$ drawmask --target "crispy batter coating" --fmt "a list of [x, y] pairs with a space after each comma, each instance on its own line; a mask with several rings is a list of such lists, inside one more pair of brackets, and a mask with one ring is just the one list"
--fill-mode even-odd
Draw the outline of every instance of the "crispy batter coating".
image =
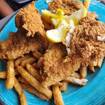
[[83, 6], [82, 2], [81, 2], [78, 0], [54, 0], [53, 2], [49, 3], [49, 10], [53, 11], [51, 12], [57, 12], [55, 11], [59, 8], [63, 9], [65, 14], [68, 15], [69, 15], [76, 11], [77, 10], [78, 10]]
[[44, 54], [43, 61], [43, 65], [42, 78], [43, 76], [42, 80], [43, 78], [42, 84], [46, 86], [50, 86], [57, 83], [62, 80], [64, 80], [65, 77], [69, 76], [75, 71], [77, 71], [80, 66], [80, 64], [81, 60], [77, 57], [74, 55], [72, 55], [69, 59], [68, 56], [65, 60], [65, 48], [62, 48], [62, 46], [56, 45], [55, 44], [52, 48], [48, 49], [48, 51]]
[[[102, 23], [96, 20], [95, 19], [88, 16], [82, 19], [81, 20], [79, 24], [74, 31], [71, 39], [70, 48], [70, 53], [65, 59], [64, 52], [65, 47], [63, 50], [61, 46], [60, 47], [57, 45], [50, 48], [48, 50], [44, 55], [43, 60], [44, 61], [40, 63], [43, 63], [43, 73], [42, 71], [43, 77], [43, 81], [42, 83], [47, 86], [50, 86], [59, 82], [60, 81], [61, 81], [66, 77], [70, 76], [74, 71], [78, 71], [82, 64], [83, 65], [87, 67], [91, 64], [93, 63], [93, 66], [97, 66], [99, 64], [97, 63], [100, 59], [104, 58], [105, 54], [105, 24]], [[102, 38], [101, 40], [99, 39]], [[101, 63], [102, 65], [102, 60]], [[102, 40], [103, 38], [103, 42]]]
[[42, 22], [41, 17], [40, 15], [35, 7], [34, 2], [33, 2], [31, 3], [25, 7], [21, 9], [20, 10], [17, 14], [16, 17], [15, 22], [16, 20], [16, 25], [19, 29], [23, 31], [22, 29], [24, 29], [25, 30], [27, 34], [25, 35], [34, 37], [36, 32], [40, 33], [43, 37], [45, 37], [45, 33], [44, 26]]
[[0, 42], [0, 58], [3, 59], [15, 59], [21, 56], [23, 56], [23, 55], [28, 53], [32, 51], [36, 51], [40, 49], [41, 47], [40, 41], [36, 40], [38, 39], [34, 37], [35, 38], [30, 38], [25, 36], [24, 34], [18, 32], [16, 33], [10, 33], [10, 36], [6, 41]]
[[101, 39], [104, 39], [105, 37], [105, 24], [98, 21], [90, 17], [86, 17], [82, 19], [81, 18], [80, 25], [77, 26], [72, 36], [71, 41], [70, 48], [72, 53], [74, 53], [78, 55], [84, 59], [84, 61], [93, 62], [91, 61], [96, 61], [96, 59], [99, 59], [104, 57], [105, 55], [105, 41]]

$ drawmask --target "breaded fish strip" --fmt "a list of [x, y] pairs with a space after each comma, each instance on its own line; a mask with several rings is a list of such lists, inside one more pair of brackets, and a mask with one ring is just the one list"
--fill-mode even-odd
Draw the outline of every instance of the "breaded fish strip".
[[20, 10], [17, 14], [16, 17], [15, 22], [16, 20], [16, 25], [21, 31], [23, 29], [27, 34], [25, 35], [30, 36], [34, 37], [35, 35], [35, 33], [39, 33], [44, 37], [45, 37], [45, 33], [44, 26], [42, 22], [41, 17], [36, 8], [35, 7], [34, 2], [31, 3], [25, 7], [21, 9]]
[[77, 71], [80, 66], [81, 61], [80, 60], [79, 58], [74, 55], [72, 55], [70, 59], [68, 56], [65, 60], [64, 57], [65, 59], [64, 49], [60, 46], [61, 47], [57, 46], [55, 46], [53, 47], [46, 52], [43, 59], [43, 70], [42, 74], [43, 78], [42, 84], [46, 86], [50, 86], [59, 82], [60, 81], [65, 80], [63, 79], [69, 76], [75, 71]]
[[71, 40], [71, 50], [75, 52], [83, 58], [85, 59], [85, 60], [93, 57], [93, 58], [97, 57], [96, 58], [103, 56], [105, 51], [105, 41], [103, 40], [99, 40], [105, 38], [105, 24], [98, 21], [94, 19], [89, 18], [91, 17], [86, 17], [82, 19], [81, 18], [80, 25], [78, 25], [74, 31], [73, 35], [71, 36], [73, 36]]
[[[75, 53], [79, 56], [84, 60], [83, 64], [90, 65], [88, 66], [92, 68], [93, 71], [95, 69], [92, 67], [96, 66], [95, 67], [99, 65], [102, 64], [102, 60], [104, 59], [105, 55], [105, 24], [100, 22], [93, 18], [86, 16], [88, 17], [86, 17], [82, 19], [81, 20], [79, 24], [75, 29], [71, 39], [71, 43], [70, 46], [71, 52]], [[100, 60], [100, 64], [99, 63], [98, 65], [98, 63]]]
[[16, 33], [10, 33], [10, 37], [5, 41], [0, 42], [0, 59], [15, 59], [21, 56], [23, 56], [23, 55], [28, 53], [32, 51], [36, 51], [40, 49], [41, 47], [40, 41], [39, 43], [36, 38], [30, 38], [25, 36], [24, 34], [18, 32]]

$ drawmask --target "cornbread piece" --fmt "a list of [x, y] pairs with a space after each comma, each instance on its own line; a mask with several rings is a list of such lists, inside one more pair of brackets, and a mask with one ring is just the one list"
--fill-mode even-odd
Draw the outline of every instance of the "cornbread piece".
[[53, 11], [51, 12], [56, 12], [57, 9], [60, 8], [63, 10], [66, 15], [69, 15], [78, 10], [82, 7], [83, 7], [82, 1], [81, 3], [79, 0], [54, 0], [53, 2], [49, 3], [49, 10]]
[[32, 36], [33, 38], [36, 34], [34, 33], [39, 33], [44, 37], [45, 37], [45, 33], [44, 26], [42, 22], [41, 17], [36, 8], [35, 7], [34, 2], [31, 3], [25, 7], [20, 9], [21, 10], [17, 13], [16, 17], [15, 21], [16, 19], [16, 25], [19, 29], [23, 31], [24, 30], [27, 34], [25, 35], [29, 36]]

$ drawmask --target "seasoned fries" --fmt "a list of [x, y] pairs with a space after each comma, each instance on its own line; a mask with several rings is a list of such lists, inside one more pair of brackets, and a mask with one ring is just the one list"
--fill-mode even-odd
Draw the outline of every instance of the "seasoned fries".
[[52, 88], [54, 100], [55, 105], [64, 105], [62, 98], [61, 92], [59, 88], [59, 86], [55, 85], [53, 86], [52, 87]]
[[18, 58], [15, 62], [15, 66], [19, 66], [21, 63], [23, 61], [30, 58], [29, 56], [23, 56], [25, 57]]
[[27, 63], [26, 66], [27, 71], [34, 77], [38, 80], [40, 80], [40, 75], [39, 75], [37, 70], [30, 64]]
[[95, 69], [93, 64], [91, 64], [93, 63], [89, 64], [89, 70], [93, 72], [95, 72]]
[[86, 78], [87, 74], [87, 67], [86, 66], [82, 66], [80, 69], [80, 72], [81, 78]]
[[15, 71], [14, 68], [14, 62], [15, 61], [11, 60], [7, 62], [7, 77], [6, 84], [6, 88], [9, 89], [13, 88], [14, 84]]
[[14, 79], [15, 81], [14, 87], [19, 96], [20, 100], [20, 105], [27, 105], [26, 98], [23, 90], [20, 84], [16, 78]]
[[44, 100], [50, 100], [48, 98], [36, 90], [31, 86], [26, 84], [21, 84], [23, 88], [34, 95], [35, 95]]
[[5, 71], [1, 71], [0, 74], [0, 79], [6, 79], [6, 75], [7, 76]]
[[24, 78], [20, 77], [18, 77], [18, 80], [19, 82], [25, 84], [23, 83], [27, 84], [27, 82]]
[[27, 81], [28, 81], [31, 86], [32, 86], [38, 91], [43, 94], [50, 99], [52, 95], [51, 89], [50, 91], [49, 89], [42, 86], [41, 85], [35, 78], [26, 71], [23, 67], [19, 66], [18, 67], [17, 69], [21, 76]]
[[100, 67], [101, 67], [102, 63], [103, 63], [104, 57], [103, 57], [99, 59], [97, 63], [97, 66]]
[[22, 61], [21, 65], [24, 67], [27, 63], [31, 63], [35, 61], [35, 59], [30, 57], [30, 58], [23, 61]]

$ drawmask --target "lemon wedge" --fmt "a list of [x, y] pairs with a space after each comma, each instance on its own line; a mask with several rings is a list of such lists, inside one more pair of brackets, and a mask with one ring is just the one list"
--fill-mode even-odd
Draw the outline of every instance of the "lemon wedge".
[[56, 18], [56, 14], [54, 14], [48, 10], [42, 10], [42, 15], [46, 17], [55, 18]]
[[49, 17], [51, 19], [52, 23], [55, 27], [56, 29], [58, 27], [61, 22], [64, 18], [64, 13], [62, 9], [57, 9], [57, 12], [55, 14], [47, 10], [42, 10], [42, 15], [46, 17], [47, 19]]
[[63, 41], [65, 38], [68, 31], [68, 27], [69, 27], [65, 20], [63, 20], [59, 26], [58, 28], [50, 30], [47, 31], [46, 34], [47, 37], [50, 41], [58, 43]]
[[43, 10], [42, 13], [44, 16], [49, 17], [50, 17], [52, 23], [55, 27], [56, 28], [47, 31], [46, 34], [47, 37], [49, 41], [56, 43], [63, 42], [67, 39], [66, 38], [68, 32], [71, 33], [74, 31], [75, 27], [75, 25], [78, 25], [80, 19], [86, 16], [87, 14], [87, 9], [85, 6], [83, 7], [79, 10], [73, 13], [71, 14], [73, 15], [68, 16], [64, 15], [64, 13], [62, 9], [58, 9], [56, 13], [57, 14], [51, 13], [51, 12], [47, 10]]
[[68, 32], [73, 32], [75, 26], [74, 25], [73, 21], [71, 19], [71, 23], [73, 24], [68, 24], [64, 19], [59, 26], [58, 28], [50, 30], [49, 29], [46, 33], [47, 38], [52, 42], [56, 43], [63, 42], [64, 41], [66, 37]]

